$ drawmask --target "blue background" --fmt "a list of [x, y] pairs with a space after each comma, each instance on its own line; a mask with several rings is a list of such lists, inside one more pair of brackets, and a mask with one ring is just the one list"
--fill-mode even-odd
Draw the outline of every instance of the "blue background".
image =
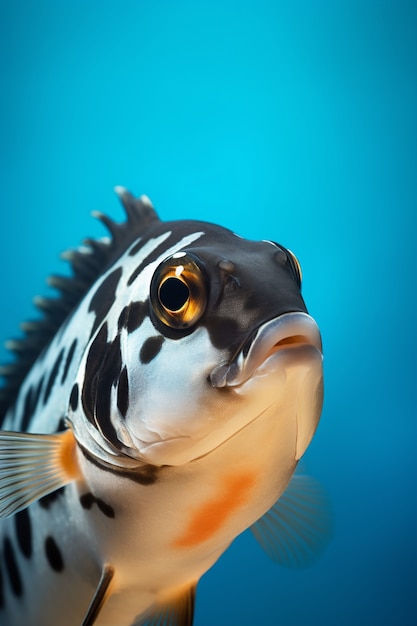
[[93, 208], [103, 210], [119, 220], [123, 215], [112, 189], [117, 183], [150, 196], [163, 219], [191, 217], [218, 222], [248, 238], [272, 238], [295, 250], [304, 268], [304, 296], [323, 333], [325, 351], [326, 399], [321, 425], [304, 461], [304, 468], [324, 484], [334, 505], [335, 533], [329, 549], [318, 563], [306, 571], [288, 571], [270, 563], [249, 533], [244, 534], [200, 583], [195, 626], [261, 624], [282, 626], [407, 625], [416, 623], [416, 475], [416, 372], [417, 52], [417, 2], [356, 0], [232, 1], [116, 1], [2, 0], [0, 4], [0, 173], [1, 339], [17, 335], [19, 321], [33, 316], [32, 295], [49, 293], [43, 278], [66, 269], [57, 255], [89, 235], [103, 235], [103, 228], [88, 215]]

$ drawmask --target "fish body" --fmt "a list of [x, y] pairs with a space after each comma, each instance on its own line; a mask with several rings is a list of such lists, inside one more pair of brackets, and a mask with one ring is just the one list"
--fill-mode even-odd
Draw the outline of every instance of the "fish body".
[[[297, 259], [287, 249], [270, 241], [252, 242], [214, 224], [189, 221], [161, 222], [147, 198], [134, 199], [125, 189], [117, 188], [129, 219], [120, 226], [99, 214], [111, 232], [110, 240], [92, 241], [70, 255], [74, 278], [51, 280], [62, 293], [57, 302], [39, 301], [47, 320], [29, 329], [24, 343], [10, 346], [24, 354], [42, 331], [51, 336], [30, 367], [23, 362], [23, 371], [5, 370], [10, 388], [18, 388], [3, 419], [0, 445], [0, 620], [8, 624], [95, 624], [103, 626], [155, 625], [191, 626], [196, 584], [238, 535], [251, 526], [263, 547], [280, 562], [305, 560], [321, 545], [321, 529], [312, 523], [305, 550], [303, 541], [294, 541], [293, 556], [278, 547], [290, 520], [296, 535], [322, 504], [320, 493], [292, 476], [318, 425], [322, 403], [322, 356], [319, 329], [308, 313], [300, 292], [301, 274]], [[309, 507], [298, 517], [298, 493], [306, 490]]]

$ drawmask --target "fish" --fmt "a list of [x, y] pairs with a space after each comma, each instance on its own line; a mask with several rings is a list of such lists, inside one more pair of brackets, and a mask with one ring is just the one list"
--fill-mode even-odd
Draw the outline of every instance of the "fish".
[[322, 342], [318, 325], [308, 312], [301, 293], [301, 265], [292, 251], [271, 240], [251, 241], [215, 224], [190, 220], [162, 221], [147, 196], [136, 197], [123, 187], [114, 188], [126, 213], [121, 223], [100, 212], [94, 214], [109, 231], [106, 237], [85, 240], [82, 245], [63, 254], [70, 266], [70, 276], [51, 276], [47, 282], [57, 291], [55, 297], [35, 299], [41, 318], [22, 324], [23, 336], [6, 344], [16, 358], [0, 370], [5, 382], [0, 391], [0, 619], [3, 625], [192, 626], [197, 584], [239, 534], [250, 528], [264, 551], [278, 563], [291, 567], [305, 566], [320, 556], [331, 534], [331, 515], [325, 493], [316, 480], [295, 471], [318, 426], [323, 404]]

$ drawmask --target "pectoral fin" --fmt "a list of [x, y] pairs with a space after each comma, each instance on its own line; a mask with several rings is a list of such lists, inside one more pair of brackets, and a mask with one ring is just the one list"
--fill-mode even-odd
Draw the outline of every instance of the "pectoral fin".
[[105, 565], [103, 569], [100, 581], [94, 596], [91, 602], [87, 613], [83, 621], [81, 626], [93, 626], [106, 600], [109, 596], [111, 591], [111, 585], [114, 575], [114, 568], [109, 565]]
[[292, 479], [286, 490], [272, 508], [250, 528], [262, 547], [271, 559], [284, 566], [291, 568], [306, 567], [316, 560], [328, 543], [332, 533], [332, 518], [327, 498], [321, 486], [313, 479], [307, 476], [295, 475]]
[[71, 429], [64, 432], [53, 435], [43, 435], [4, 431], [0, 431], [0, 519], [8, 517], [27, 507], [34, 501], [52, 492], [79, 477], [80, 473], [76, 459], [75, 451], [77, 445]]
[[135, 622], [133, 626], [192, 626], [193, 623], [196, 587], [195, 583], [171, 598], [156, 604], [141, 618]]

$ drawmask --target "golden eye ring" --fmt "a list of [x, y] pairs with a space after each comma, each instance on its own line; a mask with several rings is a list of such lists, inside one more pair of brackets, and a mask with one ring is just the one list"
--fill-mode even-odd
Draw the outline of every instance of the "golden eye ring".
[[186, 329], [196, 324], [203, 314], [207, 305], [207, 282], [203, 271], [194, 255], [183, 252], [175, 254], [169, 257], [159, 265], [154, 274], [151, 284], [150, 295], [152, 308], [158, 320], [172, 329]]
[[295, 270], [299, 280], [300, 286], [302, 282], [302, 271], [300, 263], [298, 259], [294, 253], [291, 250], [287, 249], [287, 251], [289, 254], [293, 262]]

